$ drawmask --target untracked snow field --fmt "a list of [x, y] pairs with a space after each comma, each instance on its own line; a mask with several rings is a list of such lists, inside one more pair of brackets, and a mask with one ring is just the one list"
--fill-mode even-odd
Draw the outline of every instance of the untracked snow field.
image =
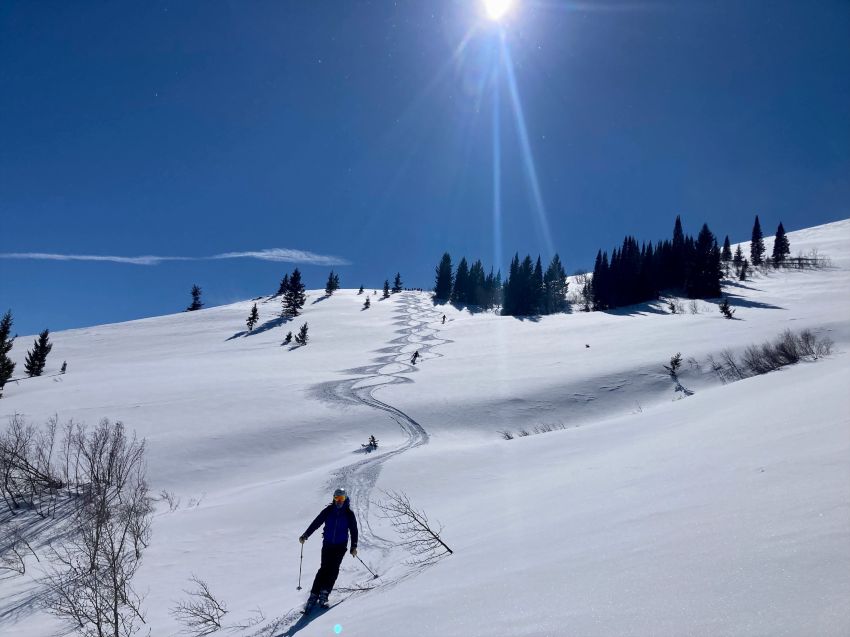
[[[155, 637], [179, 634], [180, 626], [169, 612], [197, 575], [228, 608], [220, 634], [263, 637], [347, 635], [372, 636], [850, 635], [850, 219], [788, 234], [793, 254], [815, 250], [832, 261], [829, 269], [772, 272], [723, 286], [737, 314], [724, 320], [714, 302], [699, 301], [696, 313], [669, 314], [661, 302], [606, 312], [559, 315], [523, 320], [433, 304], [428, 293], [404, 292], [382, 301], [378, 292], [367, 311], [355, 290], [311, 291], [302, 316], [282, 323], [279, 299], [259, 299], [260, 324], [248, 335], [243, 326], [254, 301], [138, 321], [51, 333], [54, 345], [44, 377], [9, 382], [0, 401], [2, 424], [17, 413], [30, 422], [119, 420], [147, 441], [148, 476], [153, 494], [166, 490], [181, 499], [176, 511], [158, 501], [152, 539], [134, 586], [146, 595], [147, 630]], [[360, 557], [379, 577], [347, 555], [328, 612], [302, 618], [298, 613], [319, 563], [320, 533], [306, 542], [300, 592], [298, 539], [338, 485], [348, 489], [361, 526]], [[724, 385], [707, 358], [772, 339], [787, 329], [808, 329], [835, 342], [831, 356]], [[42, 563], [29, 556], [26, 576], [0, 575], [0, 636], [40, 637], [62, 633], [68, 627], [41, 608], [48, 531], [34, 542]], [[444, 528], [442, 536], [454, 553], [425, 568], [414, 566], [377, 506], [386, 491], [401, 491]], [[285, 334], [307, 321], [311, 337], [307, 347], [281, 346]], [[11, 353], [20, 373], [33, 336], [21, 336]], [[683, 358], [679, 389], [663, 367], [677, 351]], [[517, 433], [549, 423], [557, 430], [521, 438]], [[373, 434], [380, 448], [368, 454], [360, 447]], [[2, 517], [4, 534], [16, 523]]]

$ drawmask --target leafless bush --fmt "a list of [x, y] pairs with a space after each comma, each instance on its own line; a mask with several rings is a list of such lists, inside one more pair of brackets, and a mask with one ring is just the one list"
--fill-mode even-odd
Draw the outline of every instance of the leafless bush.
[[26, 573], [26, 568], [25, 553], [29, 551], [40, 563], [40, 560], [30, 544], [17, 528], [9, 534], [8, 538], [4, 538], [4, 543], [0, 548], [0, 572], [5, 571], [9, 571], [16, 574], [22, 575]]
[[141, 555], [149, 540], [152, 505], [145, 476], [144, 441], [128, 436], [122, 423], [104, 420], [90, 432], [83, 427], [69, 427], [72, 438], [66, 447], [75, 459], [73, 473], [78, 493], [72, 535], [60, 545], [51, 547], [54, 565], [48, 576], [49, 590], [46, 605], [51, 612], [74, 623], [76, 631], [87, 637], [127, 637], [136, 633], [144, 622], [141, 606], [143, 599], [132, 587], [132, 581], [140, 565]]
[[723, 382], [743, 379], [751, 376], [763, 374], [806, 360], [816, 360], [831, 353], [833, 342], [828, 337], [818, 337], [809, 330], [795, 333], [787, 329], [775, 339], [758, 345], [750, 345], [744, 351], [739, 361], [731, 350], [725, 349], [720, 354], [720, 363], [710, 356], [709, 361], [713, 369], [721, 378]]
[[666, 303], [668, 310], [673, 314], [684, 314], [684, 307], [680, 300], [674, 298], [670, 298]]
[[503, 430], [498, 432], [504, 440], [510, 440], [514, 439], [514, 435], [508, 430]]
[[453, 552], [441, 538], [443, 527], [438, 523], [434, 526], [423, 511], [415, 509], [404, 492], [384, 491], [384, 501], [375, 504], [381, 510], [380, 516], [389, 520], [402, 539], [400, 544], [411, 553], [412, 557], [409, 563], [413, 565], [424, 566], [430, 565]]
[[47, 517], [55, 511], [56, 495], [63, 485], [54, 455], [57, 424], [57, 418], [51, 418], [43, 429], [38, 429], [34, 426], [26, 423], [20, 415], [16, 414], [10, 418], [8, 427], [0, 436], [0, 492], [9, 511], [14, 515], [22, 508], [34, 509], [40, 516]]
[[179, 507], [182, 500], [173, 493], [175, 492], [170, 492], [164, 489], [160, 491], [158, 500], [166, 502], [169, 507], [169, 511], [172, 512], [176, 511]]
[[532, 433], [525, 429], [522, 429], [517, 432], [517, 436], [520, 437], [526, 437], [532, 435], [530, 434]]
[[699, 303], [696, 299], [692, 299], [689, 303], [689, 309], [691, 314], [695, 315], [700, 313], [700, 307]]
[[207, 583], [203, 580], [193, 575], [190, 580], [198, 587], [194, 590], [183, 590], [191, 599], [178, 602], [171, 610], [171, 614], [183, 627], [182, 632], [197, 637], [201, 637], [214, 633], [222, 628], [221, 620], [228, 611], [225, 604], [217, 599], [212, 593]]

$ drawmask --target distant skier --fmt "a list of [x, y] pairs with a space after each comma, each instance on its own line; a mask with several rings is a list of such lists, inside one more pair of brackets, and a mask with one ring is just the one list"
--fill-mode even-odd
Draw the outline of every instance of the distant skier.
[[299, 540], [303, 544], [318, 527], [324, 523], [323, 542], [321, 553], [321, 565], [317, 573], [304, 612], [309, 612], [317, 604], [322, 607], [328, 607], [328, 598], [338, 576], [341, 562], [346, 552], [349, 533], [351, 534], [351, 556], [357, 556], [358, 529], [355, 514], [350, 508], [350, 502], [344, 489], [338, 488], [334, 493], [332, 502], [319, 513]]
[[415, 366], [418, 358], [420, 357], [419, 350], [415, 351], [411, 359], [411, 364]]
[[445, 324], [446, 320], [446, 316], [444, 313], [442, 316], [442, 324]]

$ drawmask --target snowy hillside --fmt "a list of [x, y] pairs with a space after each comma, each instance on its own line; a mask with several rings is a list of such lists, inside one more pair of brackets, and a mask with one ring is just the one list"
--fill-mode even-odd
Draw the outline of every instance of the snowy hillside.
[[[242, 331], [253, 301], [169, 316], [56, 333], [45, 376], [8, 383], [0, 404], [0, 419], [21, 413], [29, 422], [120, 420], [148, 441], [148, 476], [155, 494], [166, 489], [182, 499], [175, 512], [160, 502], [136, 587], [146, 593], [147, 622], [154, 636], [176, 634], [180, 627], [169, 613], [193, 574], [204, 579], [229, 608], [225, 626], [258, 620], [233, 635], [479, 636], [508, 635], [850, 635], [850, 219], [789, 234], [793, 254], [815, 250], [832, 261], [831, 269], [773, 272], [723, 287], [736, 311], [735, 320], [723, 319], [714, 303], [699, 301], [698, 313], [668, 314], [660, 302], [604, 313], [579, 313], [522, 320], [434, 305], [426, 293], [404, 292], [365, 309], [355, 290], [341, 290], [329, 298], [312, 290], [302, 317], [282, 324], [278, 299], [259, 301], [260, 323], [251, 335]], [[356, 559], [345, 557], [337, 587], [369, 591], [335, 591], [330, 600], [343, 603], [312, 618], [298, 619], [307, 591], [298, 591], [299, 537], [338, 484], [348, 488], [361, 526], [360, 558], [381, 576], [375, 580]], [[786, 329], [809, 329], [836, 342], [831, 357], [724, 385], [707, 363], [707, 357], [771, 339]], [[382, 498], [381, 490], [399, 490], [445, 527], [443, 537], [455, 553], [425, 569], [410, 568], [391, 528], [370, 503]], [[60, 630], [61, 624], [38, 607], [40, 565], [31, 558], [25, 577], [0, 577], [0, 635], [39, 637]], [[319, 561], [319, 534], [305, 544], [302, 586], [308, 590]], [[280, 346], [285, 334], [308, 321], [311, 340], [305, 348]], [[662, 367], [679, 351], [685, 361], [679, 380], [691, 395], [685, 397]], [[500, 435], [549, 423], [565, 428], [507, 441]], [[20, 371], [33, 337], [23, 336], [11, 351]], [[365, 455], [360, 446], [372, 434], [381, 442], [377, 451]], [[414, 368], [409, 359], [415, 349], [423, 356]], [[68, 374], [56, 374], [67, 359]]]

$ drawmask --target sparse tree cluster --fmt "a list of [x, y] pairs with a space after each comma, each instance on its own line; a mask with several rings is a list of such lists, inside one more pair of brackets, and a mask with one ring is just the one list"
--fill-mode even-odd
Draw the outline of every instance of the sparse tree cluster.
[[465, 257], [461, 258], [456, 270], [453, 274], [451, 256], [445, 252], [435, 271], [435, 299], [439, 302], [451, 302], [455, 304], [487, 308], [493, 307], [501, 303], [501, 294], [502, 282], [500, 273], [494, 274], [492, 268], [486, 275], [484, 267], [480, 260], [475, 261], [470, 267]]
[[29, 377], [41, 376], [45, 367], [47, 357], [53, 346], [49, 341], [49, 330], [45, 329], [40, 333], [38, 338], [34, 342], [33, 347], [26, 355], [24, 367], [26, 372]]
[[297, 345], [304, 346], [307, 344], [309, 339], [308, 334], [308, 325], [306, 322], [300, 327], [298, 334], [294, 338]]
[[607, 252], [599, 251], [596, 258], [593, 277], [591, 283], [594, 309], [603, 310], [630, 305], [658, 298], [662, 290], [681, 290], [691, 298], [712, 298], [720, 295], [721, 267], [721, 251], [713, 234], [705, 223], [696, 239], [684, 234], [680, 217], [676, 217], [673, 239], [657, 243], [653, 248], [652, 242], [639, 245], [634, 237], [627, 236], [620, 248], [614, 249], [609, 260]]

